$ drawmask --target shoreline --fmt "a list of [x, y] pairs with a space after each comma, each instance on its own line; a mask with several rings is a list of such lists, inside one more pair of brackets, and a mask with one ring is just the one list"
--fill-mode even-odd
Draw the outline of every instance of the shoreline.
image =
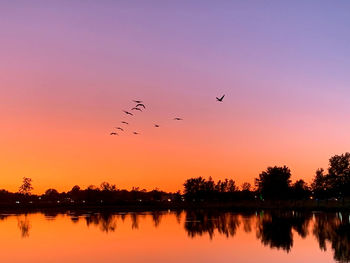
[[350, 211], [350, 202], [332, 201], [323, 200], [321, 201], [308, 200], [306, 201], [267, 201], [263, 202], [253, 201], [242, 201], [222, 203], [210, 202], [198, 202], [194, 203], [190, 202], [171, 203], [167, 202], [137, 203], [111, 204], [82, 203], [76, 204], [60, 204], [52, 203], [30, 204], [0, 204], [0, 213], [26, 213], [52, 211], [64, 213], [70, 211], [83, 211], [110, 212], [135, 212], [158, 211], [165, 211], [170, 210], [174, 211], [183, 210], [212, 210], [239, 211], [276, 210], [314, 211], [323, 211], [327, 212], [336, 211]]

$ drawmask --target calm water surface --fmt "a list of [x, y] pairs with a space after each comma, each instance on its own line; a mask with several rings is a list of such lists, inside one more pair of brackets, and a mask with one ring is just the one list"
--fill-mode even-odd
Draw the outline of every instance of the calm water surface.
[[326, 213], [270, 212], [240, 213], [214, 212], [167, 212], [128, 213], [78, 213], [74, 212], [62, 214], [51, 213], [15, 214], [0, 214], [0, 240], [1, 262], [139, 262], [270, 262], [350, 262], [350, 236], [349, 213]]

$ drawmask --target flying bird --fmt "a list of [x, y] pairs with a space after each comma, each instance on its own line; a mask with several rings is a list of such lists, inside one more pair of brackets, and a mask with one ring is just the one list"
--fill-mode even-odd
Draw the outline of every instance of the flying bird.
[[146, 108], [144, 104], [140, 103], [139, 103], [134, 107], [143, 107], [145, 109]]
[[139, 104], [143, 102], [139, 100], [138, 100], [134, 100], [132, 101]]
[[128, 115], [129, 115], [133, 116], [133, 114], [127, 111], [123, 110], [123, 112], [127, 114]]
[[124, 131], [124, 129], [120, 127], [113, 127], [119, 130]]
[[137, 110], [142, 112], [142, 109], [135, 107], [130, 110]]
[[222, 102], [225, 96], [224, 94], [221, 98], [216, 97], [216, 99], [218, 102]]
[[119, 135], [115, 132], [111, 132], [110, 135]]
[[133, 134], [138, 135], [140, 134], [137, 132], [133, 132]]
[[154, 127], [159, 128], [157, 127], [161, 127], [157, 124], [154, 124]]
[[177, 118], [179, 117], [173, 119], [179, 121], [184, 119], [180, 118]]
[[130, 123], [123, 121], [121, 121], [121, 123], [129, 125], [128, 124]]

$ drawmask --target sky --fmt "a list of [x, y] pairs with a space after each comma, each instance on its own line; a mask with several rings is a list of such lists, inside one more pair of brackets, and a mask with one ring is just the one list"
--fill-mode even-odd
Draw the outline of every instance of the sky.
[[[119, 189], [130, 189], [134, 186], [150, 190], [158, 188], [168, 191], [182, 190], [186, 178], [201, 176], [215, 179], [233, 178], [238, 186], [247, 181], [254, 185], [254, 178], [269, 166], [286, 165], [292, 170], [292, 180], [303, 179], [310, 183], [318, 167], [327, 168], [330, 156], [348, 151], [350, 146], [349, 98], [350, 92], [350, 24], [350, 1], [203, 1], [160, 1], [1, 1], [0, 6], [0, 120], [0, 187], [16, 192], [24, 176], [33, 178], [34, 192], [41, 193], [50, 188], [67, 191], [77, 184], [84, 187], [107, 181], [116, 184]], [[135, 106], [132, 100], [142, 100], [146, 106], [145, 110], [131, 117], [122, 112]], [[122, 125], [121, 120], [131, 123], [119, 136], [109, 136], [114, 127]], [[226, 94], [222, 103], [216, 102], [215, 97]], [[184, 121], [174, 121], [173, 117], [181, 117]], [[160, 128], [153, 128], [154, 123], [160, 124]], [[141, 135], [132, 135], [135, 130]]]

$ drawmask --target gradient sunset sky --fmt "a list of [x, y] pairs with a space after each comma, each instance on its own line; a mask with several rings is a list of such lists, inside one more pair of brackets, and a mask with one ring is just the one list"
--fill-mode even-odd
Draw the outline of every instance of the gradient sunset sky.
[[[252, 183], [261, 171], [272, 165], [287, 165], [292, 169], [292, 180], [303, 178], [309, 183], [318, 167], [327, 167], [330, 156], [350, 150], [350, 1], [203, 1], [1, 1], [0, 6], [0, 92], [0, 187], [16, 192], [23, 176], [32, 177], [36, 194], [52, 187], [65, 192], [76, 184], [85, 187], [91, 184], [98, 185], [103, 181], [115, 183], [119, 189], [139, 186], [150, 190], [156, 187], [169, 191], [180, 190], [185, 179], [196, 176], [213, 177], [213, 179], [233, 178], [239, 185], [245, 181]], [[133, 117], [126, 116], [121, 110], [131, 110], [133, 98], [143, 100], [147, 109]], [[123, 120], [130, 122], [130, 127], [118, 137], [108, 135]], [[216, 102], [214, 97], [227, 94], [223, 103]], [[173, 121], [174, 116], [184, 118], [182, 122]], [[153, 122], [162, 125], [157, 129], [153, 127]], [[142, 133], [136, 136], [132, 134], [134, 130]]]

